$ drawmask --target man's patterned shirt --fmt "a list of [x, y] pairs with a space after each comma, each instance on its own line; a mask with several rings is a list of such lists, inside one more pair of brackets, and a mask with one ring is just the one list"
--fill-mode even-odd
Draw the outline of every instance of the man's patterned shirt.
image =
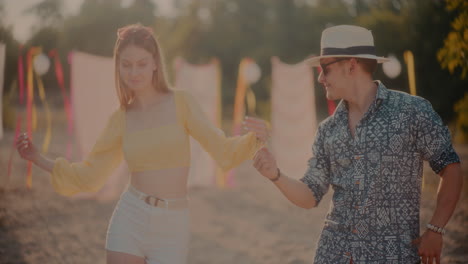
[[347, 104], [343, 101], [338, 105], [334, 114], [320, 124], [313, 147], [313, 157], [309, 160], [307, 172], [301, 180], [308, 185], [318, 203], [331, 185], [334, 191], [331, 207], [327, 215], [316, 253], [315, 263], [349, 263], [351, 257], [355, 263], [419, 263], [419, 258], [416, 247], [411, 245], [411, 241], [419, 236], [419, 216], [423, 163], [426, 159], [437, 174], [449, 164], [460, 162], [459, 158], [453, 149], [449, 132], [429, 102], [422, 98], [387, 89], [382, 83], [378, 82], [377, 96], [355, 129], [355, 137], [352, 137], [349, 129]]

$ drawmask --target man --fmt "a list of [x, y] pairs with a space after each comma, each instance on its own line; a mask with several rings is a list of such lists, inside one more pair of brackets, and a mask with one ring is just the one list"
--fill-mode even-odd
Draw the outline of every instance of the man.
[[[312, 66], [321, 66], [322, 71], [318, 80], [326, 89], [327, 98], [331, 100], [342, 99], [334, 114], [322, 122], [319, 126], [313, 146], [313, 156], [308, 163], [308, 169], [302, 180], [296, 180], [281, 173], [274, 158], [266, 148], [260, 149], [254, 159], [254, 167], [265, 177], [271, 180], [290, 201], [302, 208], [316, 207], [331, 184], [334, 191], [331, 208], [326, 218], [316, 253], [315, 263], [440, 263], [443, 229], [450, 218], [458, 201], [462, 184], [460, 161], [452, 146], [449, 132], [428, 101], [422, 98], [387, 89], [381, 82], [372, 80], [372, 75], [378, 64], [387, 60], [375, 55], [374, 41], [370, 31], [362, 27], [343, 25], [328, 28], [322, 32], [321, 55], [308, 60]], [[427, 160], [432, 168], [441, 178], [435, 211], [423, 235], [419, 238], [419, 217], [423, 160]]]

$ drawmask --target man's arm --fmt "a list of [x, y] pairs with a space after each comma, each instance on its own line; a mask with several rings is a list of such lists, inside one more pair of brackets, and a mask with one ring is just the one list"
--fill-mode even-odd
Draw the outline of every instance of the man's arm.
[[451, 217], [458, 201], [461, 193], [463, 181], [462, 173], [460, 163], [452, 163], [442, 170], [440, 174], [441, 178], [438, 191], [437, 202], [436, 208], [430, 223], [436, 226], [443, 227], [445, 226]]
[[[444, 227], [452, 216], [461, 193], [463, 181], [462, 173], [460, 163], [452, 163], [445, 167], [440, 173], [441, 179], [438, 192], [436, 208], [429, 224], [439, 227]], [[433, 260], [440, 264], [440, 258], [442, 247], [442, 235], [427, 229], [422, 236], [414, 243], [419, 243], [419, 255], [423, 257], [422, 263], [433, 263]], [[424, 261], [426, 257], [427, 262]]]
[[317, 203], [312, 192], [306, 184], [298, 180], [290, 178], [279, 171], [274, 158], [270, 152], [265, 148], [261, 148], [256, 154], [254, 158], [254, 166], [259, 172], [263, 176], [270, 180], [275, 179], [274, 183], [283, 194], [286, 198], [294, 204], [302, 208], [309, 209], [316, 206]]

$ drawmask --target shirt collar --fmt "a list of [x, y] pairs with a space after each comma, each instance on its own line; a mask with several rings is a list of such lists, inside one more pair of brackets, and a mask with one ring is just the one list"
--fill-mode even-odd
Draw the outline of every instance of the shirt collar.
[[[378, 80], [373, 81], [377, 84], [377, 91], [376, 96], [372, 104], [371, 103], [371, 108], [375, 108], [381, 105], [381, 104], [384, 100], [388, 98], [388, 94], [389, 92], [388, 90], [383, 83], [379, 80]], [[341, 100], [336, 108], [336, 109], [333, 115], [336, 116], [347, 115], [348, 110], [346, 101], [342, 100]]]

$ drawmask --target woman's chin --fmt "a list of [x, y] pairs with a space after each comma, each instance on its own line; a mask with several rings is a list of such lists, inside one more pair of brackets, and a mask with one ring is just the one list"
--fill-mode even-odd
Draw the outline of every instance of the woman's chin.
[[128, 85], [128, 87], [131, 91], [139, 93], [137, 92], [141, 92], [149, 88], [147, 87], [149, 86], [139, 85]]

